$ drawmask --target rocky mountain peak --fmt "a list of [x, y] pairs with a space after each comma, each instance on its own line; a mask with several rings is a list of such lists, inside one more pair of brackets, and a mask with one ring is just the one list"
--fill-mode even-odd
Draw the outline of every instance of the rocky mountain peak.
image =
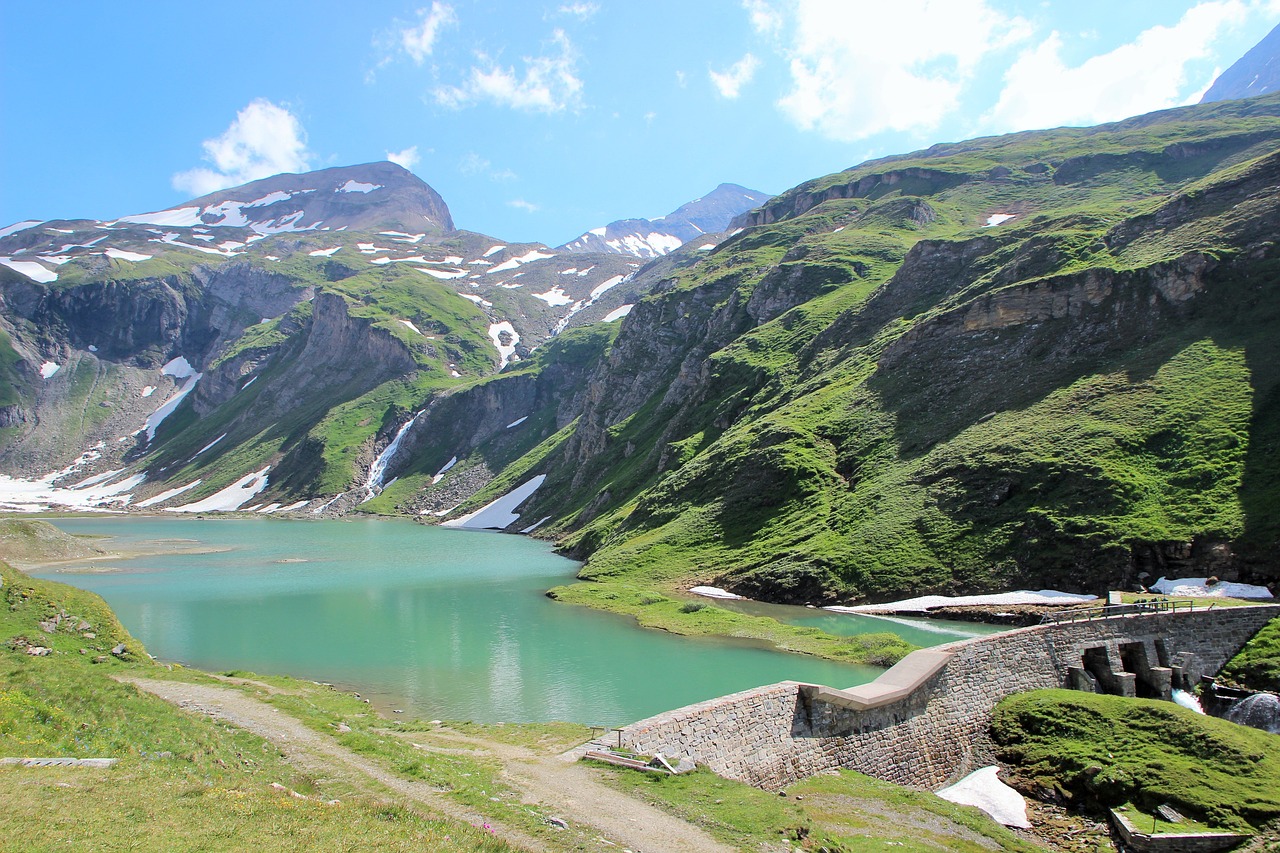
[[717, 234], [727, 229], [734, 217], [767, 202], [773, 196], [734, 184], [722, 183], [711, 192], [681, 206], [671, 213], [654, 220], [640, 218], [614, 221], [605, 226], [592, 229], [558, 248], [562, 251], [579, 253], [602, 252], [633, 255], [642, 258], [652, 258], [667, 254], [687, 242], [705, 234]]
[[245, 227], [263, 234], [311, 230], [358, 230], [453, 231], [453, 223], [447, 205], [435, 190], [408, 170], [391, 162], [382, 162], [278, 175], [218, 191], [162, 211], [124, 216], [117, 223], [185, 227]]
[[1204, 103], [1258, 96], [1280, 89], [1280, 24], [1217, 78], [1199, 102]]

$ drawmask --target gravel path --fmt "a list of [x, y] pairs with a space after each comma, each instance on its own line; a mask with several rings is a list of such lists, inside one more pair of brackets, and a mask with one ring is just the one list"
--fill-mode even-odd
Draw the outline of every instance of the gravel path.
[[[523, 794], [526, 801], [539, 804], [577, 828], [598, 833], [601, 849], [628, 849], [636, 853], [675, 851], [693, 853], [730, 853], [734, 849], [717, 842], [699, 828], [594, 780], [588, 768], [572, 760], [572, 756], [544, 755], [535, 751], [460, 734], [435, 732], [431, 738], [422, 733], [398, 734], [426, 750], [448, 750], [433, 741], [440, 737], [473, 750], [490, 753], [503, 762], [505, 779]], [[551, 842], [499, 823], [458, 804], [427, 783], [404, 779], [372, 760], [355, 753], [276, 708], [232, 688], [135, 678], [125, 680], [178, 706], [231, 723], [269, 740], [294, 764], [308, 773], [342, 778], [363, 790], [370, 790], [369, 779], [436, 812], [471, 824], [489, 823], [506, 842], [535, 852], [559, 849]]]

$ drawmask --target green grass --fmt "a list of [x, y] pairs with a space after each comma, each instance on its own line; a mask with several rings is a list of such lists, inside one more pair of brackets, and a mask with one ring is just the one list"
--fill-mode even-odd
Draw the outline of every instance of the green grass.
[[720, 841], [736, 849], [772, 849], [779, 843], [793, 849], [847, 853], [858, 851], [980, 851], [994, 849], [1029, 852], [1041, 849], [997, 824], [976, 809], [953, 805], [932, 795], [893, 785], [850, 771], [814, 777], [789, 786], [783, 796], [718, 777], [703, 769], [683, 776], [668, 776], [604, 767], [614, 785], [654, 803], [707, 830]]
[[841, 662], [882, 667], [892, 666], [917, 647], [891, 633], [862, 634], [844, 637], [831, 635], [815, 628], [787, 625], [768, 617], [753, 616], [728, 610], [703, 602], [674, 597], [651, 588], [622, 583], [597, 583], [580, 583], [553, 588], [548, 595], [562, 602], [586, 606], [634, 617], [639, 625], [685, 636], [717, 636], [766, 643], [781, 650], [803, 653]]
[[991, 731], [1000, 761], [1013, 766], [1023, 788], [1057, 791], [1071, 801], [1112, 808], [1129, 802], [1146, 811], [1167, 803], [1189, 817], [1223, 829], [1246, 830], [1280, 818], [1280, 749], [1274, 736], [1197, 713], [1168, 702], [1132, 699], [1049, 689], [1015, 696], [1000, 702], [993, 715]]
[[1224, 682], [1259, 691], [1280, 692], [1280, 618], [1272, 620], [1250, 640], [1243, 647], [1224, 667], [1218, 677]]

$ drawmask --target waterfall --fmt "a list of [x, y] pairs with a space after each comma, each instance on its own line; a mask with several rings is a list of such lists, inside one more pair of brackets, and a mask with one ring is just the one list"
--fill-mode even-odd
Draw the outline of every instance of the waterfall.
[[1193, 694], [1183, 690], [1177, 689], [1172, 690], [1172, 701], [1181, 706], [1192, 710], [1200, 714], [1206, 714], [1198, 698]]
[[384, 485], [383, 481], [386, 470], [392, 459], [398, 451], [403, 438], [423, 412], [419, 411], [408, 421], [400, 427], [393, 439], [379, 455], [371, 465], [365, 485], [365, 489], [367, 493], [366, 501], [371, 499], [381, 492]]
[[1258, 693], [1246, 697], [1234, 703], [1225, 717], [1231, 721], [1275, 734], [1280, 734], [1280, 697], [1269, 693]]

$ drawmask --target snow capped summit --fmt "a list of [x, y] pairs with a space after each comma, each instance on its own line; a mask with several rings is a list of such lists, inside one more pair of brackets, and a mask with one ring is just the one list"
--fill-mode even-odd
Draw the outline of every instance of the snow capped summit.
[[388, 229], [452, 231], [454, 227], [448, 208], [437, 192], [404, 168], [386, 161], [355, 166], [333, 168], [298, 174], [281, 174], [213, 193], [165, 210], [126, 216], [109, 225], [151, 225], [163, 227], [245, 227], [262, 234], [316, 230], [369, 230]]
[[656, 220], [638, 219], [619, 220], [587, 231], [576, 239], [558, 248], [562, 251], [583, 253], [602, 252], [633, 255], [642, 258], [652, 258], [667, 254], [686, 242], [704, 234], [714, 234], [724, 231], [735, 216], [752, 209], [768, 200], [773, 196], [732, 184], [722, 184], [708, 194], [683, 205], [671, 213]]

